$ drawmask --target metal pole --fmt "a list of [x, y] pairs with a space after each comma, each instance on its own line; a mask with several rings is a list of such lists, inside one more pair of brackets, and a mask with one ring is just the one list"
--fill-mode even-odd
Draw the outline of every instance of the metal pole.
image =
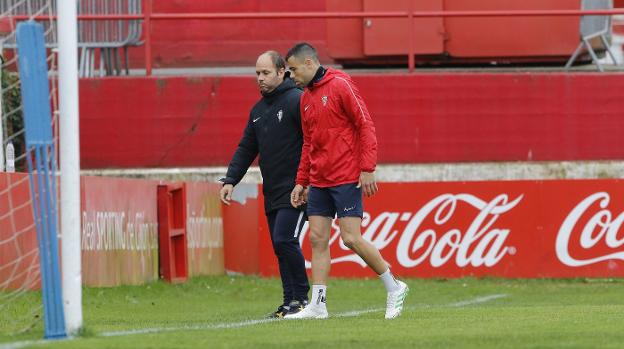
[[[3, 99], [3, 89], [1, 81], [2, 81], [2, 77], [3, 67], [4, 63], [3, 58], [0, 58], [0, 172], [4, 172], [5, 161], [4, 156], [5, 152], [4, 141], [4, 132], [3, 109], [3, 105], [2, 107]], [[0, 41], [0, 57], [2, 57], [3, 51], [3, 41]]]
[[60, 124], [60, 167], [61, 171], [60, 182], [62, 254], [62, 271], [63, 299], [67, 334], [76, 334], [83, 325], [82, 310], [81, 248], [80, 187], [79, 130], [79, 113], [77, 39], [77, 1], [58, 1], [59, 88]]
[[145, 18], [144, 22], [145, 28], [144, 26], [145, 38], [145, 57], [146, 75], [150, 77], [152, 73], [151, 48], [151, 29], [152, 7], [152, 0], [145, 0]]
[[[332, 19], [359, 18], [406, 18], [409, 13], [400, 11], [390, 12], [283, 12], [241, 13], [152, 13], [151, 2], [149, 6], [150, 15], [125, 14], [95, 15], [79, 15], [80, 20], [142, 20], [148, 21], [161, 20], [206, 20], [229, 19]], [[414, 18], [480, 17], [570, 17], [591, 16], [624, 15], [624, 8], [618, 8], [609, 10], [531, 10], [509, 11], [416, 11], [412, 13]], [[11, 18], [17, 20], [49, 20], [55, 16], [32, 16], [16, 15]]]
[[414, 34], [414, 25], [413, 0], [409, 0], [408, 11], [408, 42], [409, 40], [408, 47], [408, 70], [410, 74], [414, 72], [415, 61]]

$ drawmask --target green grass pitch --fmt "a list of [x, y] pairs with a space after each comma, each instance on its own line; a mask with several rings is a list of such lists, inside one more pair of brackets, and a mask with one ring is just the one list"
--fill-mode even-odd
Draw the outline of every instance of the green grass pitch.
[[[406, 308], [400, 318], [389, 321], [384, 319], [385, 292], [379, 280], [353, 280], [331, 279], [328, 289], [329, 320], [263, 320], [264, 315], [277, 307], [281, 299], [279, 280], [238, 276], [197, 277], [184, 284], [172, 285], [161, 282], [148, 285], [111, 288], [85, 288], [83, 296], [85, 331], [79, 338], [53, 342], [40, 340], [42, 334], [41, 321], [28, 331], [20, 334], [7, 334], [12, 313], [6, 310], [0, 316], [0, 348], [248, 348], [510, 348], [624, 348], [624, 280], [588, 279], [566, 280], [446, 279], [440, 280], [406, 279], [411, 290], [406, 302]], [[22, 298], [12, 306], [12, 312], [33, 307], [27, 303], [38, 302], [37, 293]]]

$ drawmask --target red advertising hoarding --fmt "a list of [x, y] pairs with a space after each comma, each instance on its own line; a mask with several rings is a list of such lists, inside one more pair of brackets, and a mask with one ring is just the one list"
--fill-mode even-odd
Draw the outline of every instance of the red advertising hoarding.
[[[161, 182], [154, 180], [95, 177], [81, 177], [81, 229], [82, 275], [84, 284], [90, 286], [115, 286], [125, 284], [140, 284], [157, 280], [159, 267], [157, 200], [157, 186]], [[0, 289], [38, 288], [40, 283], [38, 249], [28, 175], [21, 173], [0, 173]], [[186, 202], [188, 213], [186, 224], [188, 235], [188, 257], [190, 275], [219, 275], [224, 273], [223, 224], [220, 201], [218, 195], [220, 185], [205, 182], [186, 182], [188, 193]]]
[[201, 182], [186, 182], [187, 214], [186, 230], [187, 228], [188, 260], [189, 276], [204, 275], [221, 275], [225, 273], [224, 263], [223, 224], [221, 205], [219, 197], [220, 184]]
[[[544, 181], [438, 182], [434, 183], [382, 183], [378, 194], [373, 198], [365, 200], [365, 213], [362, 225], [362, 235], [377, 247], [397, 275], [408, 277], [452, 277], [475, 276], [522, 277], [624, 277], [624, 237], [621, 227], [624, 217], [624, 187], [621, 180], [550, 180]], [[330, 238], [330, 247], [332, 264], [331, 275], [339, 277], [369, 277], [375, 275], [360, 258], [341, 244], [338, 225], [334, 222]], [[260, 222], [261, 259], [259, 263], [262, 275], [277, 275], [277, 268], [268, 237], [262, 231], [267, 222], [262, 218]], [[306, 225], [301, 236], [304, 254], [309, 263], [311, 251]]]
[[141, 284], [158, 279], [158, 254], [157, 181], [148, 180], [96, 177], [81, 177], [82, 230], [81, 242], [82, 256], [82, 272], [83, 284], [91, 286], [116, 286], [124, 284]]
[[[266, 226], [266, 222], [259, 223], [259, 219], [265, 219], [263, 213], [263, 208], [262, 195], [258, 195], [261, 190], [257, 184], [239, 183], [235, 188], [232, 196], [232, 200], [230, 206], [222, 205], [224, 252], [224, 257], [225, 271], [229, 273], [252, 274], [258, 274], [260, 267], [258, 261], [265, 259], [260, 253], [266, 250], [259, 240], [263, 239], [261, 229]], [[267, 263], [273, 263], [272, 259]]]

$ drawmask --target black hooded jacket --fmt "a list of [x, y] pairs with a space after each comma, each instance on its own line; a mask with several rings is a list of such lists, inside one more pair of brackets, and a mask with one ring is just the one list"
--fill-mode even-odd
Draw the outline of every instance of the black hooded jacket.
[[265, 210], [267, 214], [277, 209], [292, 207], [290, 203], [290, 194], [295, 185], [295, 179], [300, 160], [303, 141], [300, 112], [300, 97], [302, 92], [290, 78], [285, 78], [283, 83], [270, 93], [265, 94], [252, 108], [248, 122], [241, 140], [229, 165], [226, 177], [222, 181], [226, 184], [235, 185], [239, 183], [258, 154], [259, 154], [259, 165], [263, 179], [263, 190], [265, 205]]

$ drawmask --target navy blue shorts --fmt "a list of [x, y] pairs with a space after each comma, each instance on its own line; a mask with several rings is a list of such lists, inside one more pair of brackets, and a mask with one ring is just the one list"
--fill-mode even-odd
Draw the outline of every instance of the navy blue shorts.
[[352, 183], [331, 187], [322, 188], [316, 187], [311, 187], [308, 194], [307, 211], [307, 216], [321, 216], [334, 218], [337, 214], [337, 218], [346, 217], [363, 217], [362, 193], [361, 188], [357, 188], [357, 183]]

